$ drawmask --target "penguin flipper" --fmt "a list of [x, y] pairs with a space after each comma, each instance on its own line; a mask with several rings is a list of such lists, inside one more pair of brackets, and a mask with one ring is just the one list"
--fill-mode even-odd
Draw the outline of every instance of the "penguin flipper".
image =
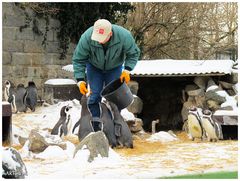
[[121, 135], [121, 127], [123, 127], [119, 124], [115, 124], [114, 129], [115, 135], [118, 137], [122, 136]]
[[60, 119], [54, 127], [51, 132], [52, 135], [58, 135], [58, 132], [59, 128], [62, 124], [62, 120]]
[[72, 130], [72, 135], [74, 132], [74, 131], [76, 128], [77, 127], [80, 125], [80, 120], [77, 122], [76, 122]]
[[10, 103], [12, 103], [14, 98], [13, 98], [12, 94], [11, 97], [10, 95], [7, 101]]

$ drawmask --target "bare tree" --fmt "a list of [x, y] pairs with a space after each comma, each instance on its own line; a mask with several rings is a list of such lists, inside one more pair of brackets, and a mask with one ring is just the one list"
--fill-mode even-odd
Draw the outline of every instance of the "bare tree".
[[126, 25], [131, 29], [142, 51], [142, 59], [162, 59], [166, 58], [179, 59], [205, 59], [214, 58], [214, 54], [219, 51], [222, 51], [228, 48], [232, 48], [236, 47], [237, 41], [237, 3], [168, 3], [165, 2], [161, 3], [133, 3], [136, 9], [133, 13], [129, 14], [128, 21]]

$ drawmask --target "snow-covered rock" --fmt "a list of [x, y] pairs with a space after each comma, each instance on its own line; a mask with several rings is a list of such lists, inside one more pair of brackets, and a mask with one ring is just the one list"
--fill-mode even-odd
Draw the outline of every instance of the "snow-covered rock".
[[17, 179], [15, 178], [24, 179], [28, 174], [27, 169], [22, 159], [20, 153], [19, 155], [18, 151], [13, 148], [4, 148], [2, 154], [2, 177], [5, 178], [12, 178]]
[[147, 141], [154, 142], [158, 141], [161, 142], [165, 142], [174, 141], [178, 140], [178, 138], [172, 134], [169, 133], [164, 131], [161, 131], [152, 135], [151, 136], [150, 138], [146, 139]]
[[29, 151], [31, 151], [35, 153], [39, 153], [43, 151], [49, 146], [58, 146], [62, 148], [62, 149], [66, 149], [66, 143], [64, 143], [60, 137], [56, 135], [51, 135], [47, 132], [40, 131], [36, 130], [32, 130], [29, 136], [29, 143], [28, 148], [29, 146]]
[[89, 150], [90, 154], [88, 158], [88, 161], [91, 162], [93, 161], [95, 157], [97, 157], [100, 153], [101, 157], [108, 157], [109, 155], [109, 144], [107, 139], [105, 135], [102, 131], [99, 131], [95, 133], [91, 133], [84, 138], [76, 147], [76, 148], [73, 156], [74, 158], [78, 151], [83, 149], [86, 148]]

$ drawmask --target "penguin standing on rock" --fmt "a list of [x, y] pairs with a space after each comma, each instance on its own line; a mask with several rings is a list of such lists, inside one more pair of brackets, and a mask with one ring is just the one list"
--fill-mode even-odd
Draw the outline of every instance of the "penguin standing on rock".
[[15, 112], [17, 111], [17, 108], [15, 102], [15, 98], [16, 92], [14, 84], [11, 81], [7, 80], [4, 83], [4, 96], [5, 100], [9, 102], [10, 104], [11, 102], [11, 107], [14, 113]]
[[19, 112], [26, 112], [27, 110], [27, 108], [25, 104], [26, 90], [23, 84], [19, 84], [17, 87], [15, 98], [15, 102], [17, 109], [16, 113]]
[[212, 112], [209, 110], [203, 110], [202, 125], [204, 130], [205, 130], [208, 140], [209, 141], [215, 141], [215, 142], [219, 140], [221, 137], [222, 139], [222, 133], [221, 126], [216, 122], [212, 119]]
[[35, 108], [37, 104], [37, 90], [36, 86], [34, 82], [30, 81], [31, 82], [28, 82], [27, 92], [25, 102], [26, 106], [31, 109], [32, 113], [33, 112], [35, 111]]
[[51, 132], [52, 135], [59, 135], [61, 137], [62, 135], [66, 136], [67, 134], [71, 133], [71, 130], [70, 130], [72, 122], [71, 123], [70, 110], [73, 107], [67, 106], [63, 106], [61, 109], [60, 114], [60, 118], [59, 120], [54, 127]]
[[203, 129], [201, 123], [201, 119], [198, 113], [198, 111], [196, 107], [191, 107], [193, 108], [190, 108], [188, 115], [188, 130], [190, 135], [192, 139], [193, 142], [195, 138], [201, 138], [202, 141], [203, 137]]

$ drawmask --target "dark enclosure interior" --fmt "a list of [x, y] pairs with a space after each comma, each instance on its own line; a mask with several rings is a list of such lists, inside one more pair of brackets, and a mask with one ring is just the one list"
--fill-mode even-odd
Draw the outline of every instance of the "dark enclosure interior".
[[[181, 112], [183, 105], [182, 90], [184, 90], [186, 85], [190, 84], [194, 84], [194, 77], [133, 77], [132, 80], [138, 81], [139, 85], [138, 96], [142, 99], [143, 103], [143, 108], [141, 114], [136, 116], [143, 120], [143, 127], [145, 131], [152, 132], [152, 121], [159, 119], [159, 123], [156, 126], [156, 131], [178, 130], [182, 130], [183, 122]], [[238, 135], [238, 125], [222, 125], [223, 135], [224, 139], [237, 139]], [[221, 77], [212, 77], [215, 82]]]
[[134, 77], [133, 79], [139, 83], [138, 95], [143, 101], [143, 108], [142, 113], [138, 115], [143, 121], [143, 127], [145, 131], [151, 131], [151, 122], [154, 120], [159, 119], [159, 124], [156, 125], [156, 131], [169, 130], [178, 130], [182, 129], [183, 122], [182, 119], [181, 112], [183, 104], [182, 95], [182, 91], [187, 84], [193, 84], [193, 77]]

